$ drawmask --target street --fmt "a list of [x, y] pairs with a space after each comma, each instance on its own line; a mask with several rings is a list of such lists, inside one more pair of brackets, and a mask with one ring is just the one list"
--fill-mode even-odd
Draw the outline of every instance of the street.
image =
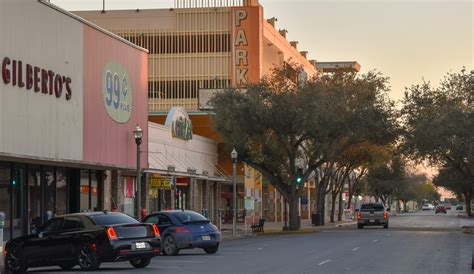
[[[471, 273], [471, 253], [474, 246], [474, 236], [461, 233], [459, 225], [474, 224], [474, 220], [458, 218], [453, 209], [448, 214], [436, 215], [432, 212], [422, 212], [402, 214], [391, 218], [389, 230], [376, 227], [359, 230], [353, 226], [337, 229], [329, 229], [310, 234], [263, 236], [222, 242], [219, 252], [215, 255], [207, 255], [201, 250], [184, 250], [176, 257], [156, 257], [149, 267], [142, 270], [135, 270], [127, 262], [101, 265], [100, 273], [266, 273]], [[39, 273], [83, 273], [77, 267], [71, 271], [62, 271], [57, 268], [33, 269]]]

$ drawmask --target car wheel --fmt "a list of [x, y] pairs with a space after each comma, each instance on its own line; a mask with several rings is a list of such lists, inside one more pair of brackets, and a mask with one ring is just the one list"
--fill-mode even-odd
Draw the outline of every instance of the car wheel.
[[139, 258], [137, 259], [133, 259], [129, 261], [132, 266], [136, 268], [144, 268], [150, 264], [151, 260], [151, 258]]
[[167, 256], [175, 256], [179, 254], [179, 250], [176, 243], [175, 238], [170, 235], [169, 235], [165, 237], [163, 243], [163, 253]]
[[206, 247], [205, 246], [204, 251], [208, 254], [214, 254], [218, 251], [219, 245], [218, 243], [216, 246]]
[[359, 224], [357, 225], [358, 229], [363, 229], [363, 225], [361, 224]]
[[70, 264], [65, 263], [64, 264], [60, 264], [59, 267], [64, 270], [70, 270], [77, 264], [73, 263], [68, 263]]
[[28, 267], [23, 260], [22, 255], [22, 251], [20, 247], [14, 245], [8, 248], [5, 260], [6, 268], [12, 273], [25, 273]]
[[388, 223], [383, 226], [384, 229], [388, 229], [389, 226]]
[[79, 247], [77, 257], [77, 261], [81, 269], [85, 271], [91, 271], [96, 270], [100, 267], [100, 262], [96, 252], [94, 248], [89, 244], [84, 244]]

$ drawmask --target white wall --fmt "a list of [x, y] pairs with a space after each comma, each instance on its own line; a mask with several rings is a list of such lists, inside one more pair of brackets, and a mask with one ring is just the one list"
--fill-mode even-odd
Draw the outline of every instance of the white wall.
[[197, 135], [193, 135], [193, 139], [187, 141], [176, 138], [173, 138], [169, 127], [149, 122], [149, 139], [148, 150], [149, 168], [166, 170], [168, 165], [174, 165], [177, 172], [187, 172], [187, 168], [195, 168], [197, 174], [202, 174], [203, 169], [208, 171], [210, 176], [213, 176], [214, 167], [217, 163], [218, 158], [217, 149], [217, 145], [215, 141]]
[[62, 95], [59, 99], [52, 95], [47, 95], [10, 85], [5, 85], [0, 76], [0, 153], [65, 160], [69, 159], [82, 160], [83, 149], [82, 144], [83, 132], [83, 27], [81, 23], [36, 1], [30, 0], [0, 0], [0, 62], [6, 57], [46, 69], [72, 78], [72, 98], [68, 102], [65, 98], [65, 88]]

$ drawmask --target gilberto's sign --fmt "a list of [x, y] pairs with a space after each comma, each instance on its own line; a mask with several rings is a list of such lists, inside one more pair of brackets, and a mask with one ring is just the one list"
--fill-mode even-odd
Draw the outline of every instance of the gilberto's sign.
[[71, 85], [72, 81], [70, 77], [69, 77], [48, 69], [39, 67], [19, 60], [12, 59], [8, 57], [4, 57], [1, 64], [2, 78], [5, 85], [17, 86], [26, 90], [32, 90], [36, 93], [54, 96], [59, 99], [59, 98], [63, 97], [68, 101], [72, 98], [72, 90]]

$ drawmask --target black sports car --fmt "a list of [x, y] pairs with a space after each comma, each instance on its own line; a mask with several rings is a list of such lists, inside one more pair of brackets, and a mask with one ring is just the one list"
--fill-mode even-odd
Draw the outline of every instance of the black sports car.
[[135, 268], [144, 268], [150, 263], [152, 257], [160, 254], [160, 238], [159, 231], [156, 225], [142, 223], [123, 213], [103, 211], [105, 212], [90, 212], [65, 215], [52, 218], [31, 235], [20, 237], [8, 241], [5, 247], [5, 265], [7, 269], [14, 273], [24, 272], [30, 267], [48, 266], [57, 265], [64, 269], [70, 269], [78, 264], [83, 271], [97, 270], [102, 262], [112, 262], [129, 260]]

